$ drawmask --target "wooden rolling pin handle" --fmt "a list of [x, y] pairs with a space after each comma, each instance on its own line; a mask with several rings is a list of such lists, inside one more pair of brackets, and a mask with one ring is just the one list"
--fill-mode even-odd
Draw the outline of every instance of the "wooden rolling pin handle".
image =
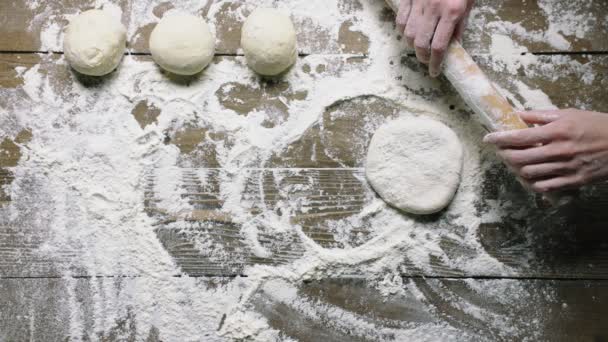
[[[485, 74], [458, 41], [454, 39], [449, 45], [443, 65], [443, 73], [468, 105], [475, 113], [478, 120], [487, 131], [491, 132], [512, 130], [530, 128], [527, 124], [521, 119], [512, 106], [498, 91]], [[551, 194], [544, 197], [553, 205], [560, 205], [572, 199], [563, 197], [557, 194]], [[388, 4], [394, 11], [398, 12], [400, 0], [386, 0]], [[525, 180], [518, 178], [521, 184], [529, 189], [529, 185]]]

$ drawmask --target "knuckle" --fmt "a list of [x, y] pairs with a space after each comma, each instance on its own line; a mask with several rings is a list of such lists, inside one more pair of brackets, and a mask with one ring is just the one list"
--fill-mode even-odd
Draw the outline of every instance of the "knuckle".
[[575, 160], [561, 164], [560, 165], [557, 170], [558, 172], [563, 173], [569, 173], [574, 171], [578, 169], [579, 167], [579, 161]]
[[557, 137], [561, 139], [568, 139], [574, 136], [576, 129], [577, 131], [577, 126], [575, 122], [570, 120], [563, 120], [557, 128]]
[[558, 139], [567, 139], [569, 135], [569, 133], [567, 125], [563, 124], [561, 124], [553, 128], [553, 135]]
[[498, 153], [502, 160], [503, 159], [507, 164], [512, 165], [517, 165], [516, 161], [512, 153], [508, 151], [504, 151], [504, 150]]
[[464, 2], [460, 1], [453, 1], [448, 5], [446, 9], [448, 14], [451, 18], [461, 18], [466, 10], [466, 5]]
[[558, 151], [557, 150], [557, 155], [565, 157], [571, 157], [575, 156], [577, 152], [577, 148], [575, 144], [571, 143], [567, 143], [562, 146], [561, 145]]
[[412, 42], [415, 40], [416, 36], [416, 32], [408, 26], [408, 28], [406, 28], [405, 35], [405, 37], [408, 41]]
[[429, 9], [434, 12], [438, 12], [441, 8], [442, 2], [442, 0], [428, 0], [427, 4], [428, 8]]
[[530, 179], [534, 178], [535, 174], [531, 167], [527, 166], [525, 166], [520, 170], [520, 174], [522, 178], [526, 179]]
[[577, 186], [581, 186], [587, 183], [587, 182], [589, 178], [585, 173], [578, 173], [573, 179], [573, 184], [571, 185]]
[[574, 177], [572, 177], [568, 185], [573, 186], [580, 186], [584, 184], [586, 179], [585, 175], [581, 173], [577, 173]]
[[446, 49], [445, 45], [442, 43], [437, 43], [433, 42], [431, 46], [431, 49], [432, 53], [439, 55], [443, 55]]
[[424, 43], [425, 42], [419, 39], [416, 39], [414, 43], [415, 48], [418, 49], [425, 51], [428, 50], [429, 46], [428, 44]]
[[397, 18], [396, 21], [397, 25], [405, 27], [407, 24], [407, 17], [406, 19], [405, 15], [400, 14]]
[[525, 160], [522, 156], [516, 154], [512, 154], [507, 156], [507, 161], [508, 163], [516, 166], [520, 166], [524, 164]]
[[546, 186], [542, 185], [541, 185], [538, 183], [533, 183], [531, 186], [532, 190], [539, 193], [545, 193], [550, 191], [550, 188]]

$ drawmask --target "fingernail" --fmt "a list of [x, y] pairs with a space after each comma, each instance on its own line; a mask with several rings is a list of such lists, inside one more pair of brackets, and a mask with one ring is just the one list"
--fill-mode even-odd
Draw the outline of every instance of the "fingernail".
[[483, 138], [483, 142], [486, 143], [493, 143], [493, 141], [494, 135], [492, 134], [488, 134]]
[[439, 72], [432, 70], [434, 71], [430, 71], [430, 76], [433, 78], [435, 78], [439, 76]]

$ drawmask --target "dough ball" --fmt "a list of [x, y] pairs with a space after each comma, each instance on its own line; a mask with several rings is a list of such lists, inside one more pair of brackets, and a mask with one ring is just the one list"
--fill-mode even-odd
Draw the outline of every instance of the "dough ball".
[[431, 214], [442, 210], [451, 202], [460, 183], [463, 161], [463, 148], [457, 135], [448, 127], [438, 121], [422, 118], [403, 118], [388, 123], [380, 127], [373, 136], [369, 148], [366, 163], [366, 176], [374, 190], [389, 204], [404, 211], [415, 214]]
[[119, 64], [125, 51], [126, 45], [126, 30], [118, 18], [106, 11], [100, 10], [88, 10], [80, 14], [71, 20], [67, 28], [64, 40], [64, 52], [67, 60], [72, 67], [77, 71], [85, 75], [100, 76], [107, 74], [114, 70]]
[[152, 32], [149, 41], [149, 45], [152, 56], [156, 63], [166, 70], [179, 75], [193, 75], [199, 73], [209, 65], [213, 58], [215, 53], [215, 39], [208, 25], [202, 18], [183, 13], [175, 13], [164, 16]]
[[275, 76], [285, 71], [294, 64], [297, 58], [296, 33], [294, 26], [290, 18], [286, 15], [275, 9], [269, 8], [258, 8], [247, 19], [242, 28], [242, 34], [241, 43], [248, 65], [256, 72], [265, 76]]

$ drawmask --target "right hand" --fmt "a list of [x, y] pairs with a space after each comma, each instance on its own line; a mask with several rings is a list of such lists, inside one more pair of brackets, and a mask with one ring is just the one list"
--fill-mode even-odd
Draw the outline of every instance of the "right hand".
[[401, 0], [397, 18], [397, 25], [399, 32], [403, 34], [408, 45], [416, 50], [416, 55], [420, 62], [429, 65], [429, 72], [432, 77], [437, 77], [441, 71], [441, 66], [448, 47], [452, 39], [461, 39], [466, 23], [468, 15], [472, 8], [474, 0]]

